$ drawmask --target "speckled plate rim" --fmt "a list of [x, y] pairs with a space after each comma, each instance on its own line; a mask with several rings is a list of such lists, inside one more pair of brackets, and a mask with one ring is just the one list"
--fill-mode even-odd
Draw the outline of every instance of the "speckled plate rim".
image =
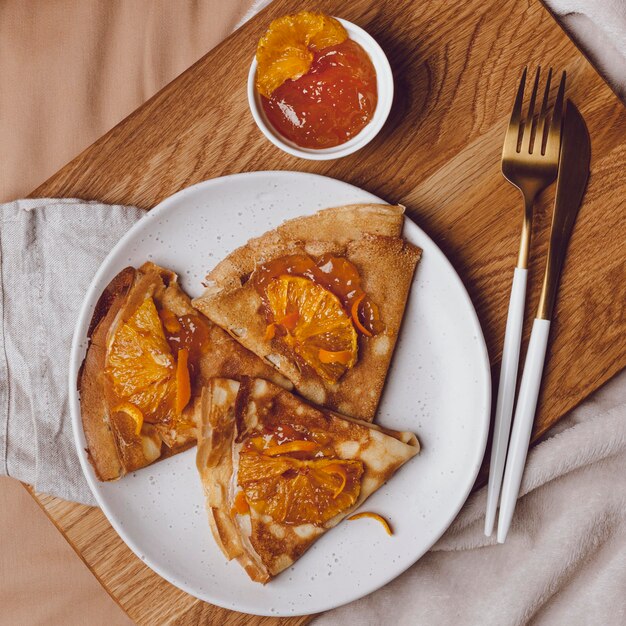
[[[80, 413], [79, 398], [76, 382], [85, 351], [86, 335], [94, 307], [103, 285], [103, 279], [111, 270], [111, 259], [115, 257], [118, 251], [138, 236], [149, 220], [158, 220], [179, 201], [182, 195], [194, 190], [201, 191], [226, 182], [235, 185], [244, 177], [248, 178], [272, 176], [279, 180], [283, 177], [313, 177], [321, 180], [329, 177], [300, 172], [280, 171], [260, 171], [233, 175], [207, 180], [182, 190], [164, 200], [136, 223], [111, 250], [96, 273], [87, 291], [80, 309], [74, 333], [70, 355], [68, 384], [69, 388], [69, 402], [75, 443], [83, 472], [97, 502], [115, 530], [132, 551], [154, 571], [170, 583], [197, 598], [227, 609], [259, 615], [276, 617], [317, 613], [329, 610], [361, 598], [379, 589], [401, 574], [424, 555], [438, 540], [454, 520], [470, 493], [480, 467], [486, 446], [491, 406], [491, 387], [490, 364], [482, 330], [470, 297], [456, 271], [435, 242], [411, 220], [406, 218], [404, 235], [410, 242], [417, 237], [425, 253], [440, 255], [440, 259], [447, 267], [448, 277], [464, 300], [477, 344], [476, 382], [480, 387], [482, 412], [477, 416], [478, 430], [475, 439], [476, 444], [463, 479], [459, 478], [462, 487], [458, 490], [455, 503], [446, 522], [422, 549], [412, 554], [410, 563], [400, 567], [391, 568], [387, 576], [377, 578], [372, 583], [357, 588], [339, 598], [328, 597], [304, 613], [296, 608], [273, 610], [251, 606], [244, 601], [240, 603], [224, 602], [219, 596], [205, 593], [199, 594], [194, 588], [144, 554], [113, 513], [100, 490], [100, 485], [87, 458], [86, 446]], [[329, 179], [354, 190], [358, 202], [386, 202], [376, 196], [357, 187], [333, 179]], [[211, 533], [207, 522], [206, 532]]]

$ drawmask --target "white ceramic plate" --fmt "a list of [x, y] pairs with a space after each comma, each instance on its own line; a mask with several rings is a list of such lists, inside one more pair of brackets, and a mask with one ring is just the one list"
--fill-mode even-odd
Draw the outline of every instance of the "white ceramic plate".
[[344, 604], [372, 592], [402, 573], [431, 547], [451, 523], [470, 492], [484, 454], [490, 411], [490, 369], [484, 340], [472, 303], [455, 271], [434, 242], [410, 220], [405, 220], [404, 237], [423, 248], [377, 421], [388, 427], [416, 431], [424, 449], [365, 503], [364, 508], [384, 515], [395, 528], [390, 538], [379, 524], [371, 520], [344, 522], [321, 538], [295, 565], [265, 586], [251, 582], [237, 562], [227, 563], [213, 539], [207, 522], [202, 489], [195, 467], [195, 450], [190, 450], [109, 484], [98, 482], [87, 459], [76, 388], [77, 373], [84, 356], [88, 324], [100, 292], [122, 268], [150, 260], [179, 272], [183, 288], [192, 296], [199, 295], [206, 271], [233, 249], [287, 219], [324, 208], [359, 202], [380, 202], [379, 198], [348, 184], [329, 178], [295, 172], [257, 172], [218, 178], [188, 188], [167, 199], [141, 219], [112, 250], [94, 278], [80, 312], [71, 353], [69, 388], [75, 438], [83, 470], [98, 502], [117, 532], [135, 553], [162, 577], [194, 596], [229, 609], [263, 615], [291, 615], [315, 613]]

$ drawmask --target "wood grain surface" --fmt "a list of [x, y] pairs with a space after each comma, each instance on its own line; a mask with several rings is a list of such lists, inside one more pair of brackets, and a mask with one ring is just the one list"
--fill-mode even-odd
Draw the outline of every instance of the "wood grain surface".
[[[418, 2], [411, 0], [318, 0], [314, 8], [348, 19], [367, 29], [385, 49], [394, 71], [396, 95], [390, 118], [380, 135], [362, 151], [338, 161], [307, 162], [282, 153], [261, 135], [247, 110], [246, 77], [258, 37], [272, 18], [303, 8], [296, 0], [278, 0], [217, 47], [41, 186], [31, 195], [72, 197], [135, 205], [148, 209], [176, 191], [202, 180], [236, 172], [273, 169], [312, 171], [344, 180], [406, 207], [409, 215], [443, 248], [467, 287], [482, 323], [494, 372], [498, 372], [509, 292], [522, 218], [521, 196], [500, 175], [501, 146], [515, 90], [524, 65], [568, 70], [568, 94], [585, 117], [592, 139], [592, 171], [563, 272], [533, 438], [537, 439], [557, 420], [626, 365], [626, 272], [623, 249], [626, 238], [626, 110], [538, 1], [470, 0], [464, 3]], [[39, 494], [38, 500], [108, 591], [138, 624], [302, 624], [307, 618], [254, 618], [222, 610], [197, 600], [163, 581], [129, 551], [99, 511]], [[549, 189], [539, 201], [532, 244], [526, 341], [537, 301], [545, 257], [553, 191]]]

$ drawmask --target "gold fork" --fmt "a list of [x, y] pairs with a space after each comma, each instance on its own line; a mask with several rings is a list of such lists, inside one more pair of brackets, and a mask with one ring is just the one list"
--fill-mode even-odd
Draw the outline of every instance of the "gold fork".
[[527, 69], [523, 72], [505, 139], [502, 156], [502, 172], [505, 178], [519, 189], [524, 199], [524, 216], [517, 264], [515, 268], [507, 318], [496, 407], [494, 431], [490, 466], [485, 531], [486, 536], [492, 535], [503, 474], [515, 393], [524, 313], [528, 263], [534, 203], [538, 195], [557, 178], [561, 138], [562, 115], [566, 75], [563, 71], [551, 116], [548, 105], [552, 72], [551, 68], [548, 73], [540, 111], [535, 114], [540, 76], [540, 67], [536, 72], [526, 115], [522, 115]]

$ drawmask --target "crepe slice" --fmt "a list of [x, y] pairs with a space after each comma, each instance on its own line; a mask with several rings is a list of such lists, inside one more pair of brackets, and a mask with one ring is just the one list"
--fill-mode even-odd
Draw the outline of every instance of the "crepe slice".
[[313, 215], [290, 220], [231, 253], [207, 275], [205, 292], [192, 303], [214, 322], [226, 330], [244, 346], [277, 368], [307, 400], [347, 415], [368, 421], [374, 418], [396, 342], [415, 269], [421, 255], [420, 249], [402, 239], [403, 207], [373, 204], [347, 206], [323, 210]]
[[178, 285], [176, 273], [147, 262], [139, 270], [129, 267], [121, 271], [105, 289], [97, 303], [88, 331], [89, 345], [78, 378], [81, 413], [89, 459], [99, 480], [114, 480], [130, 472], [189, 448], [195, 443], [197, 435], [194, 406], [199, 403], [200, 390], [212, 376], [239, 378], [243, 375], [264, 376], [290, 388], [290, 383], [276, 371], [243, 347], [192, 307], [190, 299]]
[[314, 407], [282, 388], [266, 380], [244, 378], [241, 383], [228, 379], [217, 378], [210, 381], [202, 393], [197, 463], [205, 494], [210, 525], [216, 541], [228, 560], [236, 558], [253, 581], [265, 583], [291, 565], [322, 535], [349, 515], [390, 478], [405, 463], [419, 452], [419, 443], [414, 433], [394, 431]]

